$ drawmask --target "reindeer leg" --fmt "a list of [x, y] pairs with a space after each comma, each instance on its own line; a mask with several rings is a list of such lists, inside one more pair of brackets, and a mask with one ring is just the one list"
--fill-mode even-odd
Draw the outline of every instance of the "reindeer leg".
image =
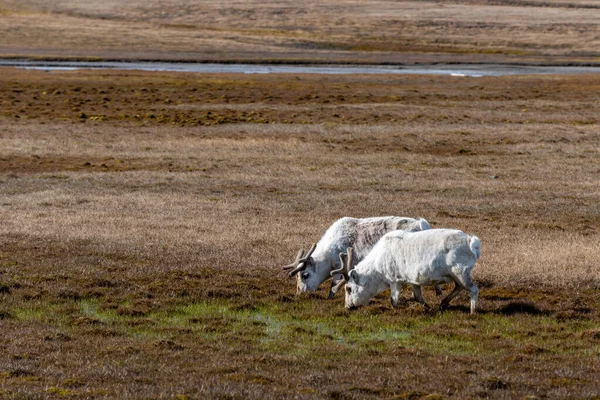
[[413, 298], [420, 303], [427, 309], [431, 308], [428, 305], [425, 301], [422, 295], [422, 290], [421, 286], [415, 285], [411, 285], [413, 293]]
[[455, 282], [455, 286], [452, 292], [445, 297], [441, 302], [440, 306], [440, 310], [443, 310], [447, 308], [451, 300], [455, 298], [460, 292], [462, 290], [462, 286], [457, 282]]
[[397, 308], [400, 302], [402, 290], [402, 284], [397, 282], [398, 283], [393, 283], [390, 285], [391, 295], [391, 303], [394, 308]]

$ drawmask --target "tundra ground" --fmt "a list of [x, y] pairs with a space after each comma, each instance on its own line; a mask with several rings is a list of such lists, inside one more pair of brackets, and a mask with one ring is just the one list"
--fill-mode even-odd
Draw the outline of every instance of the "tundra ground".
[[264, 62], [414, 63], [419, 62], [573, 63], [598, 64], [600, 60], [600, 4], [595, 0], [378, 0], [374, 1], [338, 0], [309, 0], [301, 2], [286, 0], [202, 1], [174, 0], [105, 0], [101, 2], [84, 2], [77, 0], [0, 0], [0, 56], [7, 57], [145, 59]]
[[[600, 350], [600, 236], [599, 80], [593, 76], [527, 76], [492, 78], [409, 76], [209, 75], [101, 71], [47, 72], [3, 69], [0, 79], [0, 398], [401, 398], [599, 398]], [[326, 302], [327, 287], [315, 294], [296, 297], [294, 283], [280, 271], [301, 246], [310, 246], [337, 217], [393, 214], [427, 218], [433, 227], [456, 227], [481, 237], [483, 254], [472, 275], [480, 290], [480, 315], [469, 316], [466, 295], [456, 298], [447, 312], [433, 311], [439, 302], [430, 288], [424, 293], [433, 310], [427, 311], [404, 294], [405, 302], [394, 311], [385, 292], [361, 310], [346, 312], [341, 297]]]

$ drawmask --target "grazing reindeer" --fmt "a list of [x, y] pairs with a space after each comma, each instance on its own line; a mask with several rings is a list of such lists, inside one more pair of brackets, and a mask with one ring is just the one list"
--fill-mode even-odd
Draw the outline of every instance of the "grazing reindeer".
[[[362, 218], [345, 217], [338, 220], [329, 227], [318, 243], [314, 244], [305, 255], [302, 248], [298, 253], [293, 263], [283, 267], [290, 277], [297, 275], [297, 293], [316, 291], [322, 283], [330, 277], [330, 271], [340, 268], [338, 254], [345, 251], [347, 247], [353, 247], [355, 259], [359, 262], [369, 253], [377, 241], [386, 233], [397, 230], [416, 231], [429, 229], [431, 225], [424, 219], [416, 219], [405, 217], [388, 216], [384, 217]], [[339, 282], [340, 274], [333, 278], [331, 288]], [[333, 297], [335, 293], [330, 290], [329, 298]], [[436, 286], [436, 292], [441, 294], [441, 290]]]
[[346, 282], [345, 308], [351, 309], [364, 305], [374, 296], [388, 288], [391, 288], [391, 301], [394, 308], [398, 305], [403, 284], [407, 283], [411, 285], [415, 299], [427, 307], [421, 292], [421, 285], [435, 285], [445, 282], [455, 281], [455, 289], [441, 301], [440, 309], [446, 308], [450, 302], [463, 289], [469, 293], [471, 315], [476, 313], [479, 289], [472, 282], [470, 275], [475, 263], [481, 254], [480, 240], [475, 236], [468, 235], [459, 230], [445, 229], [432, 229], [419, 232], [395, 231], [384, 235], [367, 256], [353, 268], [353, 248], [347, 249], [347, 259], [344, 263], [344, 254], [339, 255], [340, 263], [344, 266], [337, 270], [332, 271], [332, 275], [341, 273], [343, 277], [331, 291], [336, 292]]

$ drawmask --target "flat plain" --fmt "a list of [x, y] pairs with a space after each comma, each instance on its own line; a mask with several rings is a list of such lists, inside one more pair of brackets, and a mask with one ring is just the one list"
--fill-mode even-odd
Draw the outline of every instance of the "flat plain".
[[0, 0], [0, 53], [3, 57], [180, 60], [234, 62], [387, 63], [402, 64], [439, 62], [569, 64], [598, 64], [600, 60], [600, 4], [594, 0], [376, 0], [367, 2], [354, 0], [309, 0], [302, 2], [287, 0], [202, 1], [174, 0], [106, 0], [99, 3], [74, 0]]
[[[0, 142], [0, 330], [0, 393], [7, 398], [75, 397], [148, 398], [370, 398], [374, 397], [419, 398], [597, 398], [600, 348], [599, 191], [598, 79], [594, 76], [528, 76], [489, 78], [407, 76], [243, 75], [207, 75], [104, 71], [43, 72], [4, 68], [0, 79], [1, 121]], [[435, 227], [455, 227], [480, 236], [484, 251], [473, 276], [481, 291], [481, 313], [470, 317], [465, 295], [455, 299], [448, 312], [427, 311], [409, 299], [395, 311], [384, 293], [358, 312], [345, 312], [342, 298], [326, 301], [326, 288], [312, 295], [295, 296], [295, 284], [281, 272], [300, 246], [309, 246], [338, 217], [388, 215], [424, 216]], [[429, 290], [427, 298], [434, 310], [439, 301]]]
[[[600, 399], [600, 153], [600, 81], [597, 75], [551, 76], [461, 77], [416, 75], [200, 74], [123, 71], [43, 71], [1, 68], [0, 81], [0, 398], [345, 399], [387, 398], [404, 399]], [[0, 0], [0, 56], [11, 57], [302, 62], [448, 62], [597, 63], [599, 6], [593, 1], [435, 1], [308, 2], [302, 7], [290, 2], [185, 2], [181, 0], [85, 3], [77, 1]], [[445, 313], [435, 310], [440, 301], [429, 287], [425, 292], [430, 311], [411, 300], [407, 289], [401, 306], [393, 310], [386, 291], [358, 311], [345, 311], [341, 297], [326, 301], [327, 287], [311, 295], [295, 296], [295, 282], [280, 271], [301, 247], [308, 248], [338, 217], [396, 215], [426, 218], [433, 227], [455, 227], [481, 237], [483, 253], [472, 274], [480, 290], [480, 313], [469, 316], [467, 295], [458, 296]]]

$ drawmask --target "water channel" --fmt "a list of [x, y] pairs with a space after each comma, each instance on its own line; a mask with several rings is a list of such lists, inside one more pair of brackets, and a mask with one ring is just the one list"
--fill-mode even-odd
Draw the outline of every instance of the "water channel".
[[307, 73], [312, 74], [422, 74], [476, 77], [539, 74], [557, 74], [562, 75], [585, 74], [600, 74], [600, 67], [560, 66], [536, 66], [485, 64], [448, 64], [399, 66], [365, 65], [272, 65], [250, 64], [228, 64], [181, 62], [138, 62], [116, 61], [41, 61], [19, 60], [0, 60], [0, 67], [12, 67], [50, 71], [56, 70], [101, 69], [158, 71], [209, 73], [236, 73], [259, 74], [278, 73], [301, 74]]

